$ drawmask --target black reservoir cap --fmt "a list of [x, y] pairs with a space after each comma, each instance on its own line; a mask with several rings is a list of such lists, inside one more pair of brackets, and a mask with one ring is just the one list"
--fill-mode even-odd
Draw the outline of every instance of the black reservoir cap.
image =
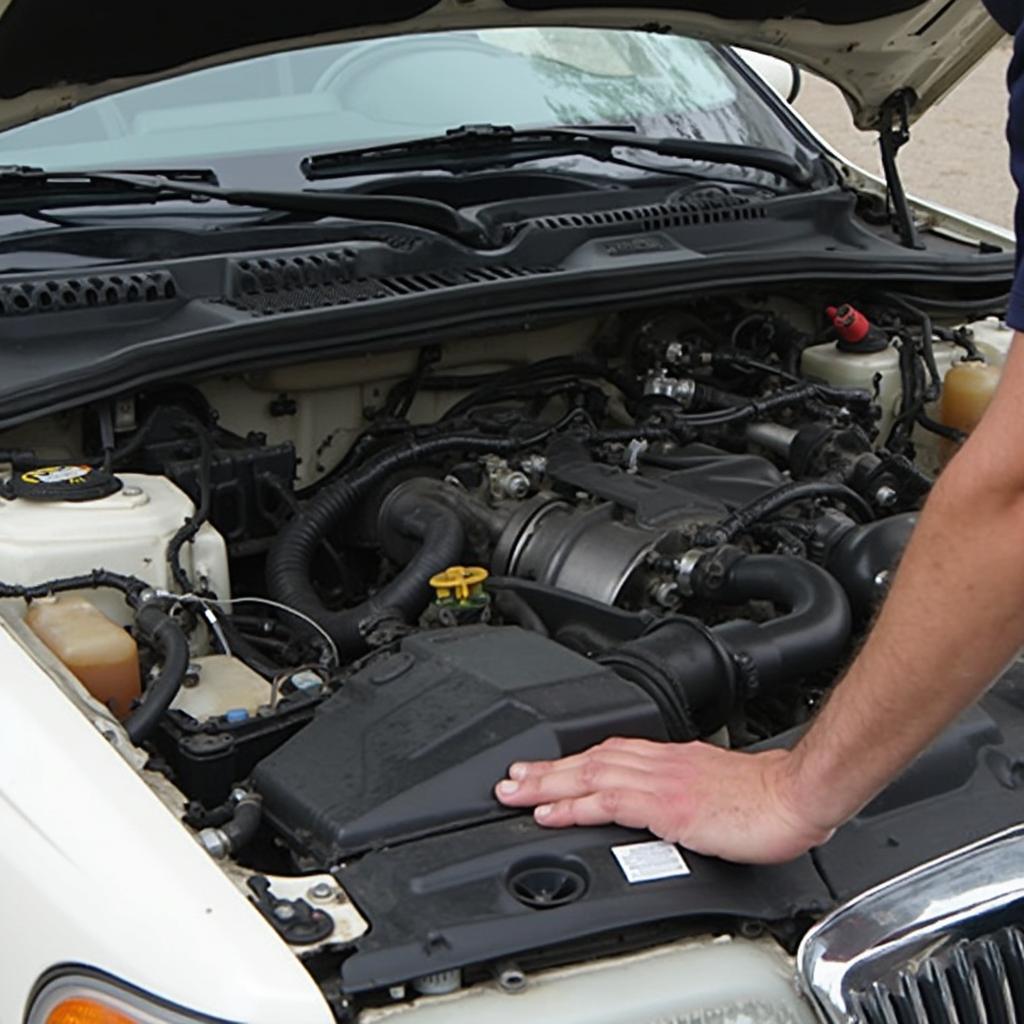
[[122, 481], [108, 471], [84, 465], [74, 465], [70, 464], [37, 468], [16, 473], [10, 481], [10, 492], [13, 497], [39, 501], [86, 501], [99, 499], [116, 493], [122, 486]]

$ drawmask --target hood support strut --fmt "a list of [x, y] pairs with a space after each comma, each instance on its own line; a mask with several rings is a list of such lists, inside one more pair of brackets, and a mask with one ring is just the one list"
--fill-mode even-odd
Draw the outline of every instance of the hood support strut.
[[902, 246], [911, 249], [923, 249], [898, 169], [897, 153], [910, 138], [910, 111], [918, 99], [911, 89], [903, 89], [894, 93], [882, 104], [879, 140], [883, 168], [888, 191], [887, 200]]

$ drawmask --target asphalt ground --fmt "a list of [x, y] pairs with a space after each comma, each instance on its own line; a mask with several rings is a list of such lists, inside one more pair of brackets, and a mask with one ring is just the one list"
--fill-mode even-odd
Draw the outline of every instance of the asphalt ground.
[[[913, 128], [911, 140], [900, 153], [899, 166], [909, 193], [930, 200], [1012, 229], [1016, 190], [1008, 170], [1008, 153], [1005, 136], [1007, 98], [1005, 76], [1012, 49], [1009, 40], [995, 49], [937, 105], [927, 112]], [[797, 110], [830, 144], [852, 162], [874, 173], [881, 173], [876, 136], [855, 130], [844, 99], [836, 87], [805, 73], [802, 91], [795, 105]]]

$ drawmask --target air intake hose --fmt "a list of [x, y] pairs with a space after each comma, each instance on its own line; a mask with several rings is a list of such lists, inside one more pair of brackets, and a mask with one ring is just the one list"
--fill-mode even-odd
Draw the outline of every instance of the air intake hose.
[[735, 655], [740, 656], [757, 687], [775, 685], [832, 667], [845, 655], [851, 634], [852, 620], [849, 603], [843, 589], [826, 571], [804, 560], [778, 555], [744, 555], [725, 548], [698, 564], [692, 582], [696, 596], [729, 604], [740, 604], [755, 600], [766, 600], [785, 611], [779, 617], [762, 623], [737, 620], [715, 627], [712, 632]]
[[736, 619], [708, 630], [692, 619], [668, 618], [642, 636], [622, 644], [598, 659], [644, 690], [658, 703], [672, 739], [687, 740], [710, 734], [726, 723], [739, 701], [764, 689], [834, 666], [846, 652], [852, 627], [849, 603], [840, 585], [825, 571], [805, 561], [786, 556], [748, 555], [726, 548], [703, 557], [695, 569], [691, 583], [697, 596], [720, 603], [741, 605], [753, 600], [767, 600], [782, 610], [782, 615], [763, 623]]
[[520, 450], [528, 440], [457, 434], [408, 443], [380, 454], [368, 465], [324, 488], [296, 514], [283, 530], [268, 556], [267, 573], [268, 589], [272, 598], [309, 616], [329, 633], [343, 656], [356, 656], [367, 649], [363, 626], [383, 614], [398, 614], [404, 621], [413, 622], [430, 601], [429, 577], [459, 561], [464, 543], [464, 531], [458, 516], [439, 502], [407, 496], [385, 503], [379, 524], [385, 532], [414, 542], [416, 552], [397, 576], [362, 604], [337, 611], [327, 608], [313, 584], [313, 564], [320, 544], [341, 529], [373, 488], [399, 470], [443, 452], [499, 453]]
[[864, 525], [850, 524], [830, 539], [824, 563], [825, 567], [843, 586], [856, 613], [863, 618], [869, 617], [879, 602], [884, 591], [887, 576], [895, 567], [908, 543], [917, 520], [916, 514], [905, 513]]
[[727, 605], [742, 605], [755, 600], [771, 602], [781, 613], [765, 623], [736, 619], [709, 629], [697, 620], [680, 616], [666, 617], [651, 626], [649, 616], [607, 605], [536, 582], [511, 578], [491, 579], [491, 590], [512, 592], [532, 610], [552, 636], [576, 650], [602, 649], [597, 660], [643, 690], [659, 708], [670, 739], [682, 742], [709, 735], [722, 727], [745, 698], [777, 685], [833, 667], [846, 653], [851, 633], [851, 614], [848, 600], [839, 583], [820, 567], [792, 556], [747, 555], [736, 548], [722, 548], [700, 556], [687, 582], [695, 594], [705, 600]]

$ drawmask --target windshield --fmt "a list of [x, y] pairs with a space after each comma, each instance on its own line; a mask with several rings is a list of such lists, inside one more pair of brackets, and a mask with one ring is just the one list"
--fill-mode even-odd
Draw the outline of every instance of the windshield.
[[231, 157], [341, 149], [434, 134], [458, 125], [484, 123], [531, 127], [555, 125], [633, 125], [646, 134], [748, 144], [793, 153], [800, 145], [771, 108], [717, 48], [701, 41], [652, 33], [561, 28], [515, 28], [469, 32], [444, 32], [313, 47], [207, 69], [113, 95], [0, 134], [0, 164], [38, 165], [48, 169], [211, 166], [237, 181], [245, 178]]

